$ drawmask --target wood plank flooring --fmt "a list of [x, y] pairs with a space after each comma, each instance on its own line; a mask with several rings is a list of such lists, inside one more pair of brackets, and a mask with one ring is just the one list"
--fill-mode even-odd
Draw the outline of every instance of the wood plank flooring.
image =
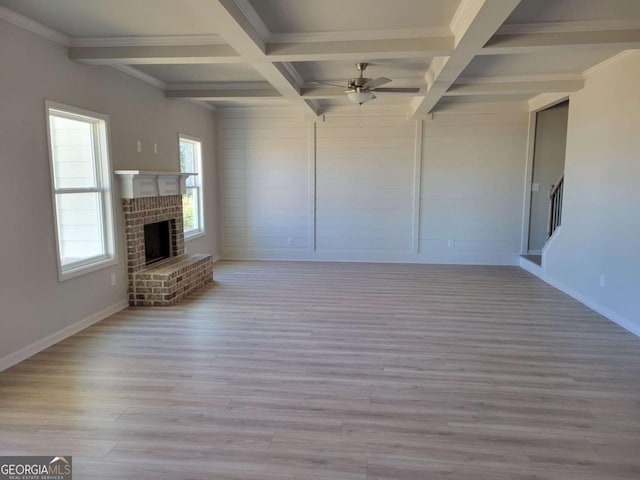
[[640, 479], [640, 339], [516, 267], [252, 262], [218, 262], [214, 282], [175, 307], [127, 309], [0, 374], [0, 454], [73, 454], [75, 479], [368, 480], [510, 479], [605, 480]]

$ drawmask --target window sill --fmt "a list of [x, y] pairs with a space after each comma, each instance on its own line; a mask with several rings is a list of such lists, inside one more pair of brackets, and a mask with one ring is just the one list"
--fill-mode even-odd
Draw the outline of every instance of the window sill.
[[80, 266], [76, 268], [71, 268], [67, 270], [63, 270], [60, 266], [59, 271], [58, 278], [60, 282], [75, 278], [113, 266], [118, 264], [118, 259], [114, 257], [110, 257], [87, 265]]
[[204, 237], [206, 236], [206, 232], [202, 230], [197, 230], [199, 231], [195, 231], [188, 233], [184, 233], [184, 238], [185, 242], [188, 241]]

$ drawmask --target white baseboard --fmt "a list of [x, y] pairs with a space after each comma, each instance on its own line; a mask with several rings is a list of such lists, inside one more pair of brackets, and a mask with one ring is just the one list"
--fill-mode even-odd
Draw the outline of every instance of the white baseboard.
[[124, 300], [93, 314], [46, 337], [22, 348], [15, 352], [0, 358], [0, 372], [32, 356], [61, 341], [127, 307], [128, 307], [128, 301]]
[[299, 261], [365, 263], [396, 263], [429, 264], [476, 265], [494, 265], [509, 266], [518, 265], [518, 255], [513, 254], [461, 253], [454, 255], [446, 253], [422, 253], [418, 254], [406, 252], [372, 251], [334, 251], [330, 250], [316, 251], [310, 251], [306, 249], [228, 248], [222, 251], [222, 259], [227, 260], [288, 261]]
[[520, 264], [521, 267], [555, 288], [570, 296], [584, 305], [610, 320], [640, 338], [640, 326], [628, 319], [618, 314], [610, 309], [592, 301], [578, 292], [556, 280], [547, 276], [543, 269], [525, 259], [521, 259]]

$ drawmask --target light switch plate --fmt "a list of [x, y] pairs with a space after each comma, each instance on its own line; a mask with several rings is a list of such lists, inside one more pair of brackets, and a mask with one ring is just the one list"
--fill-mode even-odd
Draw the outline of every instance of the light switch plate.
[[532, 183], [532, 189], [531, 187], [532, 192], [538, 192], [540, 190], [540, 186], [539, 183]]

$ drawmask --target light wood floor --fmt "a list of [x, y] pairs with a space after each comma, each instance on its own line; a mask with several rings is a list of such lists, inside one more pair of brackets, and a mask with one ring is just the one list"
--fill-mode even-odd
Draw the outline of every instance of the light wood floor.
[[215, 269], [216, 281], [176, 307], [127, 309], [0, 374], [0, 454], [73, 455], [75, 479], [340, 480], [378, 479], [607, 480], [640, 478], [640, 340], [520, 269], [508, 267], [241, 262], [219, 262]]

